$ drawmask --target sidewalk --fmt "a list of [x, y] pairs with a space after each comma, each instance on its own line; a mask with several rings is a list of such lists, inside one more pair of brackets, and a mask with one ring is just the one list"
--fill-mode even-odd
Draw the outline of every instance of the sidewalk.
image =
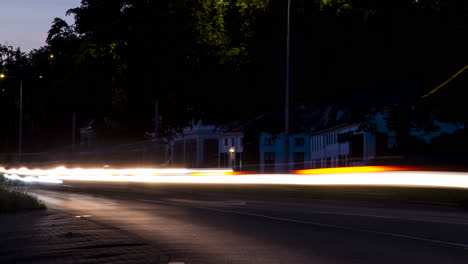
[[73, 263], [161, 263], [165, 264], [169, 262], [165, 254], [160, 251], [153, 245], [148, 244], [137, 237], [111, 227], [101, 225], [93, 221], [92, 217], [83, 216], [79, 217], [71, 215], [58, 211], [50, 209], [46, 211], [38, 211], [25, 213], [0, 215], [0, 263], [55, 263], [60, 264]]

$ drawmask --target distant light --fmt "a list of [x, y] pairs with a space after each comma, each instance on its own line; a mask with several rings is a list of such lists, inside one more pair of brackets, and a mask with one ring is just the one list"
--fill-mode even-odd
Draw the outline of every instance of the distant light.
[[54, 54], [50, 54], [49, 57], [50, 59], [54, 59], [55, 57], [55, 55]]
[[0, 75], [0, 79], [2, 79], [6, 78], [6, 75], [2, 73]]
[[233, 147], [232, 147], [228, 150], [232, 153], [236, 152], [235, 151], [235, 148]]
[[39, 79], [43, 79], [43, 76], [41, 75], [40, 74]]

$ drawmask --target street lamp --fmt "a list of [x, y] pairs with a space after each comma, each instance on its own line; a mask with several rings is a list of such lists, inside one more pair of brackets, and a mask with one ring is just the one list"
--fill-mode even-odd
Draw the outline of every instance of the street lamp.
[[[18, 157], [19, 161], [21, 161], [22, 151], [22, 135], [23, 111], [23, 79], [21, 78], [19, 78], [20, 86], [20, 103], [19, 122], [18, 149]], [[3, 80], [7, 78], [15, 78], [12, 76], [7, 76], [6, 74], [2, 73], [0, 73], [0, 79]], [[38, 76], [39, 79], [41, 79], [44, 77], [42, 76]], [[33, 77], [36, 78], [36, 76]]]
[[230, 156], [230, 164], [233, 170], [235, 169], [235, 151], [236, 153], [235, 147], [231, 147], [229, 148]]
[[[20, 104], [19, 123], [18, 150], [18, 155], [19, 161], [21, 161], [22, 151], [22, 130], [23, 112], [23, 83], [21, 78], [20, 80]], [[8, 77], [3, 73], [0, 74], [0, 79], [5, 79]]]

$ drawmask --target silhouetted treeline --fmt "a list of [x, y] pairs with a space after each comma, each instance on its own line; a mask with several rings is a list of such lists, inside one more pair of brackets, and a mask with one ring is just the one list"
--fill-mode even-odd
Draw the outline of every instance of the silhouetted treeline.
[[[3, 130], [0, 145], [6, 151], [15, 149], [18, 109], [18, 79], [24, 79], [24, 111], [25, 147], [37, 150], [71, 143], [72, 112], [76, 113], [78, 127], [94, 119], [96, 128], [109, 138], [136, 138], [152, 130], [156, 100], [159, 106], [161, 133], [168, 133], [195, 118], [217, 123], [251, 117], [261, 113], [283, 110], [284, 105], [285, 65], [287, 0], [162, 0], [152, 1], [130, 0], [82, 0], [81, 5], [68, 11], [68, 15], [74, 16], [76, 22], [70, 25], [60, 18], [53, 20], [47, 39], [47, 44], [27, 54], [10, 47], [1, 46], [0, 71], [16, 78], [7, 78], [1, 82], [0, 89], [4, 89], [1, 100]], [[444, 80], [467, 63], [468, 2], [464, 0], [293, 0], [291, 29], [292, 41], [292, 104], [337, 105], [356, 107], [412, 102]]]

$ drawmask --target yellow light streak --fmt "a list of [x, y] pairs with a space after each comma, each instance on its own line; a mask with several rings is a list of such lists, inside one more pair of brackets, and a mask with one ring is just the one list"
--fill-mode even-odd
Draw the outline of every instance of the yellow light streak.
[[189, 174], [192, 176], [221, 176], [236, 175], [236, 173], [231, 171], [216, 171], [214, 172], [210, 171], [206, 171], [204, 172], [193, 172]]
[[298, 170], [294, 172], [297, 174], [327, 174], [348, 173], [362, 173], [377, 172], [394, 171], [398, 171], [407, 170], [407, 168], [391, 166], [359, 166], [357, 167], [348, 167], [328, 168], [314, 169], [302, 170]]

